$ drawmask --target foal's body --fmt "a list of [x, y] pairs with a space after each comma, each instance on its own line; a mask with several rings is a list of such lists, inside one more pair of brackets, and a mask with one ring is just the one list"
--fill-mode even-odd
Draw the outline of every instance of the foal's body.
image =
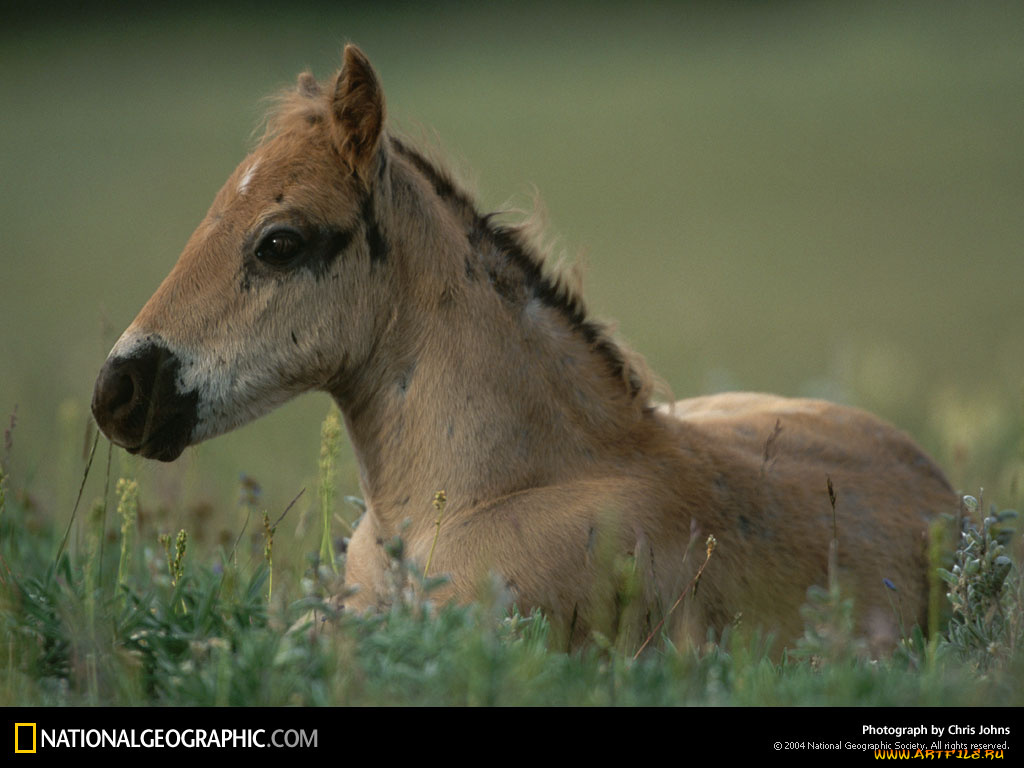
[[[327, 90], [305, 75], [274, 118], [266, 141], [231, 176], [168, 278], [115, 346], [97, 381], [93, 411], [111, 440], [145, 456], [172, 461], [189, 445], [240, 425], [305, 389], [328, 390], [343, 412], [359, 464], [368, 511], [349, 545], [346, 582], [356, 590], [345, 601], [350, 609], [378, 608], [391, 598], [385, 542], [400, 534], [413, 561], [425, 563], [435, 537], [434, 493], [445, 490], [447, 502], [430, 569], [452, 578], [439, 597], [470, 601], [483, 580], [495, 574], [521, 609], [543, 608], [566, 641], [575, 645], [596, 630], [637, 641], [659, 620], [697, 572], [708, 534], [719, 542], [695, 594], [672, 618], [672, 629], [700, 640], [736, 620], [773, 631], [786, 643], [799, 636], [807, 587], [825, 584], [830, 541], [839, 539], [839, 580], [856, 601], [858, 628], [879, 650], [894, 643], [898, 625], [882, 580], [896, 584], [903, 623], [924, 622], [927, 591], [925, 547], [929, 520], [955, 503], [941, 471], [902, 433], [861, 411], [819, 402], [749, 394], [711, 396], [660, 407], [651, 404], [651, 378], [640, 360], [587, 318], [579, 295], [551, 276], [518, 233], [481, 216], [442, 170], [384, 131], [384, 103], [378, 80], [362, 53], [349, 46], [342, 72]], [[826, 484], [831, 479], [837, 493], [834, 514]]]
[[[574, 470], [548, 455], [534, 469], [533, 482], [511, 483], [508, 490], [486, 492], [480, 480], [489, 474], [471, 472], [463, 484], [450, 473], [439, 487], [452, 488], [430, 571], [453, 575], [445, 596], [468, 602], [489, 574], [498, 573], [521, 608], [540, 607], [552, 618], [556, 631], [578, 644], [593, 629], [639, 641], [665, 613], [703, 563], [705, 536], [714, 535], [718, 543], [695, 595], [674, 618], [676, 629], [698, 642], [735, 621], [774, 632], [786, 644], [800, 637], [808, 586], [826, 584], [828, 551], [834, 532], [840, 541], [839, 578], [846, 595], [855, 598], [859, 632], [879, 652], [898, 639], [899, 622], [925, 624], [927, 605], [926, 528], [935, 511], [952, 508], [952, 494], [941, 472], [906, 436], [865, 412], [813, 400], [795, 400], [759, 394], [727, 394], [680, 401], [673, 410], [648, 410], [620, 434], [601, 437], [585, 465]], [[370, 494], [371, 510], [350, 543], [347, 580], [360, 588], [346, 603], [355, 609], [378, 607], [392, 595], [392, 575], [380, 543], [402, 531], [410, 556], [424, 564], [435, 536], [429, 483], [411, 497], [400, 482], [395, 496]], [[643, 591], [637, 604], [622, 606], [612, 560], [626, 554]], [[830, 479], [837, 495], [835, 518], [826, 485]], [[884, 578], [898, 587], [900, 596], [887, 597]], [[411, 498], [419, 497], [419, 509], [410, 509]]]

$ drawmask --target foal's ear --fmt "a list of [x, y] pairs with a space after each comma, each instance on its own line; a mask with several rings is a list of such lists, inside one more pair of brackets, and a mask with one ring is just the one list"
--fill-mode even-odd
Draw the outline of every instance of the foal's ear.
[[383, 93], [380, 83], [367, 57], [355, 46], [350, 44], [345, 47], [343, 57], [343, 67], [337, 78], [332, 103], [332, 126], [334, 143], [342, 158], [356, 174], [365, 180], [370, 176], [370, 165], [380, 144], [385, 112]]

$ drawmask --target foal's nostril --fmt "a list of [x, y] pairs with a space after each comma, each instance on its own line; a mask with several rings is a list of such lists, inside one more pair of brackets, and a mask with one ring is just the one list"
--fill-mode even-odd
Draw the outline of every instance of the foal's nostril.
[[143, 438], [141, 433], [145, 423], [145, 414], [139, 410], [146, 407], [142, 402], [147, 396], [147, 392], [150, 387], [147, 383], [147, 371], [151, 366], [147, 366], [145, 358], [110, 358], [101, 371], [97, 381], [93, 399], [93, 412], [99, 426], [110, 437], [120, 444], [134, 445]]
[[135, 397], [136, 389], [135, 383], [133, 378], [128, 372], [122, 372], [116, 376], [114, 381], [110, 382], [106, 404], [110, 412], [114, 413], [123, 409], [130, 407]]
[[115, 360], [107, 362], [98, 379], [94, 396], [94, 410], [108, 419], [116, 418], [118, 413], [130, 408], [137, 391], [136, 379], [131, 370], [130, 361]]

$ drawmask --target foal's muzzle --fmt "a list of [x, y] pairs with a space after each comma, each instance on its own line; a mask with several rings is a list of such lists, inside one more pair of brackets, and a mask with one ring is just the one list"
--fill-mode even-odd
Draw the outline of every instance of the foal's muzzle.
[[177, 385], [181, 362], [175, 354], [159, 342], [148, 341], [133, 349], [127, 356], [110, 356], [99, 373], [93, 395], [92, 410], [99, 426], [111, 441], [132, 453], [163, 461], [174, 461], [190, 443], [197, 419], [198, 392], [180, 393]]

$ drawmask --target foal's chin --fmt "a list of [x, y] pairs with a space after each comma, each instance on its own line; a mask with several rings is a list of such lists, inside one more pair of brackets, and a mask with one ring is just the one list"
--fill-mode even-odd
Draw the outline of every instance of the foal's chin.
[[191, 438], [192, 427], [188, 419], [179, 414], [172, 416], [164, 423], [151, 426], [142, 442], [134, 442], [100, 424], [100, 428], [111, 442], [133, 455], [138, 455], [144, 458], [164, 462], [172, 462], [179, 458], [186, 448], [196, 443]]
[[[144, 458], [164, 462], [174, 462], [191, 443], [187, 438], [183, 439], [172, 434], [168, 437], [159, 433], [141, 445], [135, 447], [127, 446], [120, 446], [133, 455], [139, 455]], [[173, 432], [175, 425], [168, 425]]]

